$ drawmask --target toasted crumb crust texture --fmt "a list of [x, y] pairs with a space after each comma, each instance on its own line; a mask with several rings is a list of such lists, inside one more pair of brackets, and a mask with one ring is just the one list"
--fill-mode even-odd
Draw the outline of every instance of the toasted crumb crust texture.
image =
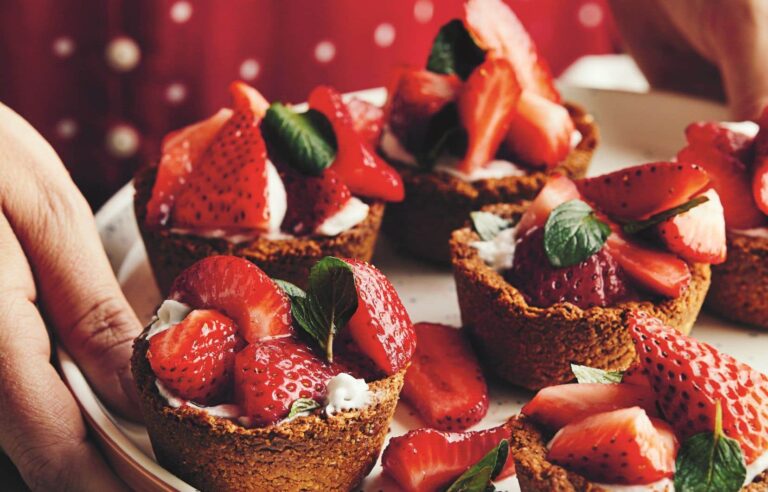
[[[654, 302], [627, 302], [604, 308], [596, 307], [584, 310], [569, 303], [559, 303], [547, 308], [540, 308], [528, 305], [520, 291], [510, 284], [497, 272], [484, 263], [471, 243], [480, 239], [472, 229], [466, 227], [454, 232], [451, 242], [453, 268], [463, 325], [472, 339], [481, 360], [490, 371], [510, 383], [532, 389], [568, 382], [573, 379], [569, 364], [574, 363], [607, 369], [625, 369], [634, 359], [635, 351], [624, 321], [629, 310], [638, 309], [651, 313], [685, 334], [689, 333], [698, 315], [710, 282], [709, 265], [697, 264], [691, 266], [692, 278], [689, 288], [678, 298]], [[483, 209], [511, 218], [519, 217], [524, 207], [513, 205], [495, 205]]]
[[383, 202], [371, 202], [368, 216], [362, 223], [334, 237], [315, 236], [278, 240], [259, 238], [249, 242], [234, 244], [222, 239], [204, 238], [172, 233], [169, 229], [151, 230], [145, 226], [146, 206], [150, 198], [156, 174], [157, 167], [147, 167], [136, 175], [134, 182], [136, 193], [134, 204], [137, 221], [157, 283], [163, 295], [168, 292], [173, 281], [179, 273], [200, 259], [215, 255], [233, 255], [246, 258], [261, 268], [271, 277], [283, 279], [304, 287], [311, 267], [322, 257], [333, 256], [371, 261], [385, 207]]
[[[463, 226], [469, 213], [487, 204], [500, 203], [512, 203], [533, 198], [546, 182], [548, 173], [543, 170], [522, 176], [482, 180], [470, 183], [442, 172], [426, 172], [409, 165], [394, 163], [403, 178], [406, 194], [404, 202], [389, 204], [384, 222], [385, 233], [393, 237], [397, 246], [420, 258], [445, 264], [450, 261], [449, 241], [452, 231]], [[575, 179], [584, 176], [598, 142], [598, 129], [591, 115], [575, 104], [566, 104], [577, 129], [582, 135], [582, 140], [561, 165], [554, 170]]]
[[380, 453], [403, 384], [404, 370], [392, 376], [370, 383], [370, 388], [376, 398], [375, 403], [363, 409], [341, 413], [328, 417], [315, 415], [297, 418], [284, 424], [260, 428], [247, 429], [228, 420], [209, 416], [190, 407], [170, 408], [156, 390], [154, 377], [146, 357], [148, 342], [141, 337], [135, 341], [132, 363], [132, 370], [139, 392], [142, 412], [155, 454], [160, 464], [198, 489], [205, 491], [293, 491], [307, 490], [328, 491], [348, 491], [360, 483], [373, 467]]
[[712, 267], [712, 285], [707, 296], [706, 307], [723, 317], [734, 321], [751, 325], [768, 330], [768, 238], [751, 237], [739, 234], [728, 233], [727, 262]]

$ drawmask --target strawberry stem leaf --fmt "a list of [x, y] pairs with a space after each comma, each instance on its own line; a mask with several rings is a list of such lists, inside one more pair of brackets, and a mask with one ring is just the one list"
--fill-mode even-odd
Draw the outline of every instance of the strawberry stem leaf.
[[501, 231], [511, 228], [511, 222], [492, 213], [479, 211], [470, 212], [470, 216], [475, 230], [483, 241], [492, 241]]
[[441, 27], [434, 40], [427, 64], [427, 70], [442, 74], [455, 74], [465, 80], [469, 77], [470, 73], [485, 60], [485, 53], [474, 41], [461, 20], [453, 19]]
[[504, 439], [479, 461], [460, 476], [445, 492], [485, 492], [495, 490], [491, 482], [495, 478], [500, 474], [509, 456], [509, 445], [508, 440]]
[[580, 263], [599, 251], [603, 246], [611, 232], [610, 227], [604, 222], [597, 218], [592, 208], [585, 202], [575, 199], [564, 203], [555, 208], [550, 214], [545, 225], [544, 234], [544, 249], [551, 264], [557, 268], [567, 267]]
[[292, 419], [306, 412], [309, 412], [316, 409], [320, 407], [320, 404], [316, 401], [312, 399], [308, 398], [299, 398], [292, 403], [290, 409], [287, 419]]
[[262, 130], [270, 151], [293, 167], [306, 174], [313, 175], [320, 175], [325, 169], [329, 167], [335, 158], [337, 144], [331, 124], [323, 114], [315, 110], [311, 109], [303, 113], [297, 113], [290, 108], [276, 101], [269, 107], [262, 123]]
[[597, 368], [574, 364], [571, 364], [571, 369], [579, 384], [591, 383], [610, 384], [617, 384], [621, 382], [624, 374], [620, 371], [609, 371]]
[[659, 224], [675, 216], [691, 210], [691, 209], [708, 201], [708, 197], [702, 195], [693, 198], [685, 203], [658, 213], [645, 220], [628, 222], [622, 225], [623, 231], [628, 234], [635, 234], [642, 231]]

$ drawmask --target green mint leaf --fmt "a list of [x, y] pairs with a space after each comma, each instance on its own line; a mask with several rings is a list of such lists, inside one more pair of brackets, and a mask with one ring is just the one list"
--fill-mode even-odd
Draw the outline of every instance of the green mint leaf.
[[611, 232], [610, 227], [596, 217], [591, 207], [581, 200], [571, 200], [556, 207], [550, 214], [545, 225], [544, 236], [544, 249], [551, 264], [555, 267], [560, 268], [575, 265], [585, 260], [600, 250]]
[[291, 419], [302, 413], [311, 411], [320, 407], [320, 404], [316, 401], [312, 399], [308, 398], [299, 398], [292, 403], [287, 419]]
[[332, 163], [336, 155], [336, 140], [330, 123], [323, 114], [315, 110], [311, 109], [303, 113], [296, 113], [290, 108], [276, 101], [269, 107], [262, 123], [262, 130], [271, 151], [276, 153], [293, 167], [306, 174], [318, 175]]
[[302, 289], [295, 285], [287, 281], [278, 279], [272, 279], [292, 300], [295, 297], [302, 298], [306, 298], [306, 293]]
[[677, 456], [675, 478], [675, 490], [681, 492], [736, 492], [741, 489], [746, 478], [746, 468], [744, 456], [738, 442], [724, 435], [722, 428], [722, 410], [719, 400], [716, 405], [715, 428], [713, 432], [705, 432], [694, 435], [683, 443]]
[[442, 26], [434, 40], [427, 64], [427, 70], [443, 74], [456, 74], [465, 81], [474, 69], [485, 60], [485, 52], [477, 46], [461, 20], [454, 19]]
[[494, 490], [490, 482], [499, 475], [503, 468], [509, 456], [509, 445], [508, 440], [504, 439], [477, 463], [471, 467], [456, 480], [445, 492], [485, 492], [489, 490]]
[[511, 222], [492, 213], [479, 211], [470, 212], [470, 216], [475, 230], [483, 241], [492, 241], [501, 231], [508, 229], [512, 226]]
[[430, 119], [421, 141], [415, 143], [412, 147], [419, 163], [423, 167], [430, 169], [444, 153], [461, 158], [466, 153], [467, 143], [467, 134], [461, 123], [456, 103], [451, 102], [445, 105], [436, 113]]
[[628, 234], [635, 234], [642, 231], [659, 224], [670, 218], [688, 211], [695, 207], [709, 201], [708, 197], [702, 195], [694, 198], [680, 205], [658, 213], [645, 220], [627, 222], [622, 227], [623, 231]]
[[597, 368], [574, 364], [571, 364], [571, 369], [579, 384], [589, 383], [612, 384], [620, 383], [624, 374], [620, 371], [609, 371]]

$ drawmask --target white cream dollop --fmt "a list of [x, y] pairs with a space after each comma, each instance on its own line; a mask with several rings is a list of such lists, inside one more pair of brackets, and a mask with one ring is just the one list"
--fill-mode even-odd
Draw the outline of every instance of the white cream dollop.
[[659, 481], [647, 484], [635, 485], [604, 484], [600, 483], [594, 484], [601, 488], [611, 492], [674, 492], [675, 489], [673, 480], [669, 478], [664, 478]]
[[767, 451], [757, 458], [751, 463], [746, 466], [746, 474], [745, 485], [750, 483], [759, 475], [768, 469], [768, 451]]
[[324, 220], [317, 228], [315, 232], [320, 235], [327, 236], [335, 236], [343, 232], [352, 228], [366, 219], [369, 212], [369, 206], [359, 199], [355, 197], [351, 197], [338, 212]]
[[283, 221], [287, 211], [287, 193], [284, 185], [274, 164], [269, 160], [267, 160], [267, 199], [269, 214], [269, 233], [279, 232]]
[[327, 392], [325, 400], [325, 410], [327, 415], [332, 415], [339, 412], [362, 408], [372, 402], [372, 394], [365, 380], [356, 378], [349, 374], [345, 373], [340, 373], [329, 380], [327, 384]]
[[163, 301], [151, 323], [150, 327], [145, 338], [148, 339], [164, 331], [181, 322], [192, 310], [190, 306], [175, 300], [168, 299]]
[[193, 403], [177, 397], [160, 381], [156, 379], [155, 384], [159, 394], [167, 403], [171, 408], [178, 408], [184, 405], [200, 410], [211, 416], [235, 420], [239, 417], [241, 412], [239, 406], [232, 404], [224, 404], [212, 406], [204, 406]]
[[502, 271], [511, 268], [513, 263], [516, 244], [516, 227], [512, 227], [501, 231], [494, 239], [487, 241], [474, 241], [469, 245], [477, 250], [480, 257], [487, 265], [497, 271]]
[[728, 129], [734, 132], [743, 134], [749, 137], [754, 138], [757, 134], [759, 130], [759, 126], [755, 122], [751, 121], [740, 121], [738, 122], [720, 122], [720, 126]]

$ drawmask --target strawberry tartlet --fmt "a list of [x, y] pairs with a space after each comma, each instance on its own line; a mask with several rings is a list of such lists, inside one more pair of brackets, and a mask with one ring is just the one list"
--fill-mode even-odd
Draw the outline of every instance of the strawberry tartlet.
[[280, 103], [269, 104], [255, 89], [237, 81], [230, 86], [234, 101], [233, 109], [224, 108], [208, 119], [167, 135], [162, 144], [162, 156], [157, 165], [140, 170], [135, 179], [135, 213], [155, 276], [162, 293], [167, 293], [174, 278], [185, 268], [207, 256], [222, 254], [246, 257], [270, 274], [303, 286], [312, 265], [323, 256], [351, 257], [366, 261], [371, 258], [383, 215], [385, 202], [402, 200], [404, 191], [400, 175], [371, 150], [381, 125], [381, 110], [360, 100], [343, 102], [340, 94], [330, 87], [319, 86], [310, 94], [308, 111], [300, 112]]
[[413, 326], [394, 288], [376, 268], [362, 261], [325, 257], [313, 266], [306, 292], [291, 283], [271, 279], [251, 262], [235, 256], [212, 256], [197, 262], [180, 274], [155, 318], [135, 342], [131, 368], [140, 394], [141, 408], [156, 457], [164, 467], [200, 490], [351, 490], [370, 472], [381, 450], [415, 346]]
[[727, 230], [728, 257], [725, 263], [712, 268], [712, 284], [706, 302], [707, 307], [724, 317], [734, 321], [768, 329], [768, 246], [768, 107], [757, 124], [751, 122], [733, 123], [702, 122], [691, 124], [686, 130], [687, 146], [678, 153], [677, 161], [694, 163], [705, 169], [710, 175], [713, 186], [722, 198]]
[[446, 263], [450, 258], [448, 243], [452, 231], [462, 226], [470, 212], [488, 204], [532, 199], [542, 187], [553, 170], [575, 178], [584, 176], [598, 141], [597, 129], [591, 116], [575, 105], [562, 104], [545, 61], [539, 57], [535, 46], [515, 14], [500, 0], [467, 0], [463, 18], [453, 20], [442, 27], [435, 39], [426, 69], [400, 68], [388, 89], [384, 128], [378, 150], [401, 172], [406, 190], [406, 200], [388, 208], [384, 224], [385, 231], [405, 250], [421, 258]]
[[521, 417], [510, 422], [512, 429], [510, 447], [522, 491], [548, 492], [554, 490], [591, 491], [647, 491], [664, 492], [683, 491], [754, 492], [768, 490], [768, 377], [707, 344], [683, 335], [644, 313], [631, 313], [626, 321], [639, 359], [627, 372], [609, 372], [581, 366], [573, 366], [579, 382], [545, 388], [523, 407]]
[[455, 231], [451, 241], [453, 267], [462, 319], [485, 365], [504, 380], [533, 390], [571, 380], [571, 362], [606, 369], [625, 369], [636, 356], [622, 317], [630, 310], [637, 309], [651, 313], [682, 332], [689, 333], [703, 303], [710, 281], [710, 264], [723, 262], [726, 251], [723, 211], [717, 193], [709, 187], [709, 178], [701, 168], [688, 164], [658, 162], [633, 167], [601, 176], [574, 181], [562, 175], [553, 176], [530, 205], [498, 204], [472, 214], [472, 226]]

